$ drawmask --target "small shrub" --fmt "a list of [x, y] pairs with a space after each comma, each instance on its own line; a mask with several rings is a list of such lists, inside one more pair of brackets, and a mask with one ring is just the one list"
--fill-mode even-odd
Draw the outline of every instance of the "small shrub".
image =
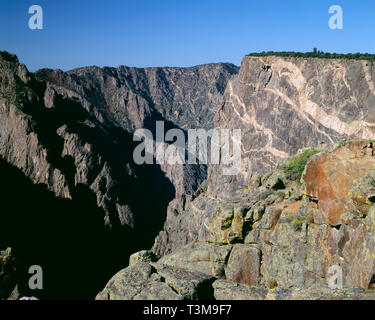
[[296, 230], [300, 230], [304, 222], [301, 217], [298, 217], [292, 221], [292, 224], [295, 229]]
[[322, 150], [308, 149], [303, 152], [291, 158], [286, 166], [283, 167], [283, 170], [287, 177], [294, 180], [300, 179], [301, 177], [307, 162], [312, 155], [322, 152], [320, 151]]
[[284, 200], [286, 196], [284, 192], [279, 191], [276, 195], [277, 195], [277, 200], [281, 202], [282, 201]]
[[345, 138], [347, 139], [343, 139], [339, 141], [339, 144], [342, 144], [340, 145], [345, 144], [350, 142], [353, 140], [350, 138]]
[[292, 213], [288, 213], [284, 215], [284, 219], [290, 222], [292, 222], [294, 219], [294, 215], [290, 214]]

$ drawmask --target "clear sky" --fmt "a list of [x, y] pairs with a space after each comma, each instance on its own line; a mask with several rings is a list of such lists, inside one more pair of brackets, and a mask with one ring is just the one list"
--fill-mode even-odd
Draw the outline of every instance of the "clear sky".
[[[4, 0], [0, 0], [0, 49], [14, 53], [33, 71], [43, 67], [58, 68], [65, 70], [87, 65], [110, 66], [126, 65], [139, 67], [154, 66], [189, 66], [213, 62], [231, 62], [239, 65], [243, 56], [249, 52], [264, 51], [311, 51], [313, 47], [326, 51], [342, 53], [355, 52], [366, 52], [375, 53], [375, 0], [369, 0], [189, 0]], [[33, 4], [41, 5], [44, 13], [44, 30], [30, 30], [28, 26], [29, 14], [28, 9]], [[344, 11], [344, 30], [329, 30], [328, 23], [330, 16], [328, 10], [331, 5], [341, 5]]]

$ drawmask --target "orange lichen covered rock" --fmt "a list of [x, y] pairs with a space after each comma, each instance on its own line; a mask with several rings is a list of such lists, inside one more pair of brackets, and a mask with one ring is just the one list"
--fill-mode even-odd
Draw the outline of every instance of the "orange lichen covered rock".
[[306, 186], [306, 194], [310, 197], [318, 200], [318, 207], [324, 215], [326, 223], [334, 226], [340, 224], [342, 214], [346, 212], [355, 212], [356, 208], [353, 203], [350, 195], [354, 180], [364, 177], [369, 171], [375, 169], [375, 165], [374, 148], [372, 143], [368, 141], [357, 140], [339, 146], [329, 153], [321, 153], [311, 157], [306, 166], [305, 171], [302, 176], [302, 180]]

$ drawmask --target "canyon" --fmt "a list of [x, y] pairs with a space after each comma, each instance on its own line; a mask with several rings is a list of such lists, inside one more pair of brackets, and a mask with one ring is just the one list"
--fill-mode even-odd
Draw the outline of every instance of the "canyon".
[[[19, 283], [18, 290], [25, 295], [53, 299], [92, 299], [111, 276], [123, 266], [132, 252], [152, 245], [157, 234], [163, 227], [168, 205], [173, 200], [180, 203], [185, 195], [194, 192], [205, 178], [207, 168], [203, 165], [172, 166], [168, 165], [135, 165], [132, 156], [136, 144], [133, 140], [133, 132], [138, 128], [146, 128], [155, 134], [155, 120], [164, 121], [166, 129], [179, 128], [186, 130], [183, 126], [186, 121], [199, 122], [203, 127], [212, 121], [217, 104], [224, 92], [227, 79], [237, 72], [238, 68], [230, 64], [207, 65], [190, 68], [162, 68], [140, 69], [124, 67], [106, 68], [89, 67], [65, 72], [45, 69], [32, 73], [13, 55], [1, 51], [0, 58], [0, 147], [2, 184], [4, 207], [1, 217], [1, 247], [4, 251], [4, 270], [12, 270], [11, 274], [4, 274], [5, 297], [9, 294], [9, 288]], [[37, 296], [27, 287], [28, 267], [35, 264], [45, 267], [45, 288]], [[16, 256], [17, 267], [11, 264]]]
[[[4, 271], [0, 277], [0, 298], [15, 297], [15, 292], [51, 299], [300, 299], [374, 299], [375, 257], [374, 205], [375, 193], [375, 152], [373, 139], [375, 135], [375, 69], [372, 62], [365, 60], [245, 56], [240, 67], [223, 63], [184, 68], [85, 67], [69, 71], [43, 69], [31, 74], [15, 55], [0, 52], [0, 149], [1, 195], [4, 205], [0, 215], [0, 267]], [[140, 128], [148, 129], [155, 137], [157, 121], [164, 121], [165, 129], [179, 129], [186, 133], [194, 128], [242, 130], [241, 170], [237, 175], [222, 175], [223, 164], [137, 165], [132, 158], [134, 148], [133, 133]], [[27, 288], [27, 269], [31, 263], [45, 266], [45, 289], [38, 295]], [[290, 161], [308, 149], [318, 150], [308, 161], [302, 174], [288, 174], [285, 168]], [[343, 269], [344, 289], [331, 291], [327, 284], [329, 267], [338, 265]]]

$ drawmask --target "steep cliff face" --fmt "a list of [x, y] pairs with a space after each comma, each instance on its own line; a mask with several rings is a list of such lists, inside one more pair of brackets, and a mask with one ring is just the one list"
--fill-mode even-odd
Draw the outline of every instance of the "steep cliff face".
[[[2, 271], [0, 297], [7, 297], [18, 282], [20, 292], [27, 294], [27, 268], [31, 263], [49, 267], [47, 282], [51, 285], [40, 294], [49, 298], [89, 298], [101, 290], [108, 278], [125, 265], [130, 253], [153, 246], [152, 251], [143, 251], [132, 256], [129, 267], [119, 272], [98, 295], [98, 299], [167, 299], [231, 298], [235, 299], [346, 298], [374, 299], [375, 265], [374, 257], [375, 167], [373, 139], [375, 135], [375, 69], [371, 61], [304, 59], [280, 57], [245, 57], [238, 75], [236, 66], [228, 64], [207, 65], [190, 68], [83, 68], [66, 72], [44, 69], [32, 74], [12, 55], [0, 52], [0, 165], [2, 202], [14, 208], [0, 214], [0, 267]], [[164, 120], [165, 128], [205, 128], [242, 129], [242, 163], [239, 174], [230, 177], [222, 174], [222, 165], [135, 165], [132, 155], [134, 150], [133, 133], [138, 128], [147, 128], [155, 135], [155, 122]], [[307, 148], [315, 148], [302, 174], [289, 174], [284, 168], [296, 164], [289, 158]], [[343, 271], [345, 289], [334, 292], [328, 291], [329, 268], [338, 264]]]
[[[0, 154], [4, 201], [10, 204], [16, 197], [17, 190], [10, 187], [17, 181], [20, 193], [28, 194], [24, 198], [34, 215], [33, 221], [27, 214], [27, 206], [13, 206], [16, 212], [4, 212], [1, 216], [1, 225], [6, 227], [1, 235], [1, 246], [12, 246], [22, 269], [32, 260], [38, 260], [52, 271], [48, 278], [53, 284], [41, 294], [51, 298], [68, 297], [80, 277], [84, 284], [74, 294], [78, 297], [93, 297], [103, 281], [116, 271], [131, 252], [151, 245], [158, 231], [163, 227], [169, 202], [174, 199], [177, 203], [182, 195], [194, 192], [206, 176], [206, 167], [198, 165], [174, 168], [164, 165], [135, 165], [133, 161], [133, 151], [136, 145], [132, 136], [135, 128], [147, 128], [154, 131], [156, 120], [166, 121], [166, 128], [188, 126], [184, 121], [194, 119], [194, 123], [204, 127], [211, 121], [217, 104], [225, 89], [225, 82], [237, 71], [235, 66], [227, 64], [209, 65], [189, 69], [169, 68], [161, 69], [107, 68], [101, 69], [93, 67], [78, 69], [67, 73], [57, 70], [42, 70], [34, 74], [28, 72], [26, 67], [18, 61], [16, 56], [1, 51], [0, 56]], [[54, 248], [69, 252], [77, 267], [74, 276], [72, 267], [55, 255]], [[99, 264], [92, 261], [98, 256], [87, 246], [106, 253]], [[92, 266], [99, 274], [93, 282], [86, 270]], [[87, 240], [81, 241], [80, 230], [87, 230]], [[64, 229], [70, 236], [69, 242], [66, 235], [62, 234]], [[40, 209], [36, 208], [37, 203], [43, 204]], [[39, 233], [34, 235], [28, 228]], [[27, 274], [27, 270], [22, 270], [21, 274]], [[71, 271], [64, 274], [64, 268]]]
[[[242, 171], [236, 176], [222, 176], [222, 165], [209, 165], [207, 181], [198, 192], [188, 199], [185, 209], [179, 212], [180, 225], [177, 232], [190, 235], [162, 244], [157, 237], [153, 250], [164, 255], [155, 265], [165, 265], [210, 275], [219, 279], [213, 283], [214, 295], [217, 299], [228, 297], [244, 299], [314, 299], [361, 298], [362, 291], [356, 291], [352, 288], [373, 289], [375, 276], [373, 219], [374, 207], [374, 149], [372, 140], [375, 135], [375, 95], [373, 83], [375, 70], [371, 62], [359, 61], [267, 57], [263, 58], [245, 57], [239, 75], [229, 82], [215, 120], [216, 127], [242, 130]], [[289, 175], [285, 168], [299, 165], [302, 154], [289, 161], [290, 157], [309, 147], [317, 149], [312, 153], [318, 153], [310, 158], [300, 181], [300, 175]], [[327, 288], [332, 266], [341, 268], [345, 290], [337, 291], [335, 297]], [[164, 230], [170, 240], [178, 236], [173, 229]], [[368, 298], [373, 299], [375, 295], [370, 291]], [[190, 244], [180, 249], [184, 241]]]
[[[132, 247], [152, 241], [152, 234], [162, 227], [163, 215], [173, 195], [173, 186], [157, 168], [132, 168], [132, 138], [128, 132], [114, 128], [98, 117], [98, 109], [76, 93], [66, 88], [54, 86], [38, 80], [12, 55], [0, 53], [0, 146], [2, 185], [2, 199], [4, 206], [13, 209], [1, 211], [1, 244], [12, 248], [21, 264], [19, 278], [22, 282], [27, 274], [27, 265], [35, 261], [50, 270], [48, 277], [52, 284], [41, 295], [55, 298], [68, 297], [75, 285], [79, 273], [85, 285], [79, 290], [74, 290], [74, 297], [84, 297], [97, 290], [89, 277], [84, 275], [84, 269], [93, 264], [94, 253], [89, 247], [93, 246], [105, 252], [106, 259], [113, 262], [111, 268], [100, 262], [94, 268], [98, 273], [99, 282], [105, 280], [133, 250]], [[71, 263], [55, 253], [68, 252], [72, 259], [76, 259], [78, 274], [68, 276], [63, 270], [72, 270]], [[122, 237], [124, 242], [133, 239], [132, 245], [120, 252], [115, 245]], [[136, 224], [150, 236], [137, 236], [133, 228]], [[135, 201], [141, 192], [149, 199], [148, 203]], [[155, 191], [155, 182], [164, 187]], [[87, 230], [86, 239], [81, 239], [83, 230]], [[112, 232], [107, 232], [105, 225], [112, 227]], [[156, 213], [146, 219], [148, 211]], [[12, 188], [16, 182], [18, 187]]]
[[[91, 67], [77, 69], [67, 72], [64, 84], [82, 90], [78, 87], [83, 85], [84, 90], [96, 91], [103, 101], [116, 122], [129, 131], [139, 128], [147, 127], [147, 117], [148, 113], [154, 113], [152, 120], [156, 120], [156, 113], [164, 119], [183, 129], [194, 128], [211, 128], [216, 111], [226, 87], [228, 80], [239, 71], [238, 67], [231, 64], [218, 63], [198, 66], [190, 68], [133, 68], [122, 66], [115, 68], [102, 68]], [[43, 69], [37, 74], [44, 74]]]
[[353, 137], [370, 139], [375, 137], [375, 91], [374, 87], [375, 69], [373, 63], [367, 61], [277, 57], [244, 57], [238, 76], [233, 77], [228, 84], [214, 122], [215, 128], [234, 129], [241, 129], [242, 137], [242, 164], [240, 173], [235, 176], [222, 176], [222, 167], [217, 165], [209, 165], [207, 182], [203, 185], [204, 193], [201, 189], [193, 197], [194, 201], [190, 203], [191, 198], [187, 199], [184, 210], [176, 209], [180, 223], [167, 226], [155, 242], [154, 251], [162, 255], [204, 235], [206, 227], [214, 215], [216, 202], [220, 200], [231, 200], [242, 197], [242, 189], [247, 187], [248, 181], [253, 173], [269, 171], [303, 148], [312, 147], [319, 149], [324, 149], [331, 144], [349, 137]]
[[[143, 69], [121, 66], [117, 68], [103, 68], [91, 67], [76, 69], [66, 73], [44, 69], [37, 72], [37, 77], [55, 84], [77, 94], [86, 101], [86, 108], [93, 111], [100, 122], [107, 121], [113, 125], [121, 128], [132, 134], [136, 129], [143, 128], [151, 130], [155, 139], [155, 129], [156, 121], [165, 121], [165, 131], [171, 128], [179, 128], [185, 130], [192, 128], [211, 128], [213, 124], [213, 119], [229, 79], [238, 72], [239, 68], [231, 64], [220, 63], [203, 65], [190, 68], [147, 68]], [[195, 192], [206, 176], [206, 166], [197, 165], [171, 166], [164, 164], [160, 167], [172, 183], [175, 189], [177, 206], [182, 206], [182, 196]]]
[[[250, 173], [274, 167], [279, 161], [297, 153], [300, 149], [308, 147], [322, 147], [348, 137], [371, 139], [375, 136], [375, 92], [373, 79], [375, 79], [375, 68], [372, 62], [367, 61], [268, 57], [261, 58], [244, 57], [239, 75], [228, 84], [223, 100], [215, 119], [215, 126], [219, 127], [242, 130], [242, 174], [235, 178], [239, 184], [245, 184]], [[218, 192], [223, 181], [215, 181], [215, 168], [212, 167], [209, 190], [214, 193]]]
[[[140, 128], [146, 128], [152, 131], [155, 138], [155, 121], [165, 121], [165, 131], [171, 128], [180, 128], [184, 130], [195, 128], [202, 128], [209, 129], [213, 127], [213, 119], [226, 87], [228, 80], [238, 72], [239, 68], [231, 64], [218, 63], [205, 65], [189, 68], [148, 68], [142, 69], [125, 67], [111, 68], [103, 68], [91, 67], [78, 69], [65, 73], [49, 70], [41, 70], [36, 73], [38, 77], [79, 93], [85, 100], [90, 102], [91, 106], [87, 104], [88, 109], [95, 107], [95, 113], [100, 121], [108, 120], [112, 125], [118, 126], [131, 133]], [[174, 199], [170, 203], [167, 210], [167, 217], [164, 229], [174, 231], [170, 233], [162, 232], [156, 241], [155, 250], [160, 255], [164, 253], [167, 246], [167, 242], [176, 244], [189, 242], [192, 237], [177, 213], [183, 210], [187, 202], [207, 177], [207, 170], [206, 165], [174, 165], [162, 164], [160, 168], [172, 183], [175, 191]]]

